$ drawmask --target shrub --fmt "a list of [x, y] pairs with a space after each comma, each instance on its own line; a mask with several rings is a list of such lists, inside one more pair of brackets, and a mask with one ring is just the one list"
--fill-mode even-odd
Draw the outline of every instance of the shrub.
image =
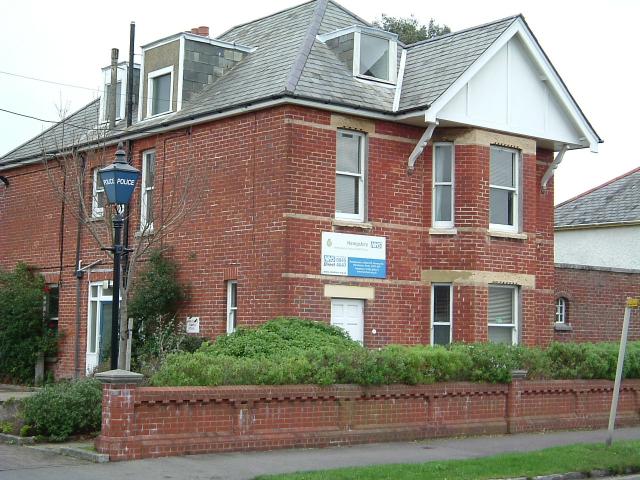
[[48, 352], [55, 348], [56, 338], [44, 325], [43, 315], [44, 281], [41, 276], [33, 274], [25, 264], [18, 264], [13, 272], [0, 272], [0, 382], [4, 379], [22, 383], [33, 383], [35, 362], [40, 352]]
[[185, 289], [177, 279], [177, 264], [157, 251], [151, 253], [148, 267], [141, 272], [132, 287], [131, 299], [128, 304], [128, 316], [134, 318], [135, 326], [133, 330], [132, 357], [132, 368], [146, 374], [151, 374], [162, 364], [168, 354], [181, 351], [195, 351], [203, 341], [200, 337], [191, 337], [184, 332], [184, 325], [177, 317], [177, 311], [180, 304], [186, 298]]
[[70, 382], [62, 382], [44, 387], [36, 394], [25, 399], [23, 403], [23, 414], [26, 425], [30, 425], [32, 433], [48, 436], [51, 441], [62, 441], [74, 434], [92, 433], [99, 430], [101, 425], [102, 399], [102, 391], [100, 383], [94, 379], [84, 379]]
[[267, 322], [256, 328], [240, 328], [232, 334], [225, 336], [221, 336], [213, 343], [207, 343], [201, 347], [200, 351], [214, 356], [221, 355], [250, 358], [282, 357], [293, 354], [303, 354], [311, 350], [330, 348], [335, 349], [361, 349], [360, 344], [351, 340], [343, 330], [323, 323], [305, 320], [293, 317], [282, 317]]
[[[463, 381], [505, 383], [510, 381], [512, 369], [527, 369], [529, 378], [586, 378], [614, 378], [618, 345], [612, 343], [592, 344], [553, 343], [548, 349], [485, 343], [479, 344], [455, 344], [448, 347], [408, 346], [391, 345], [379, 350], [369, 350], [348, 339], [345, 332], [323, 324], [292, 318], [280, 318], [255, 329], [244, 329], [210, 344], [205, 344], [194, 354], [183, 353], [170, 356], [165, 364], [151, 379], [151, 384], [159, 386], [312, 384], [325, 385], [344, 383], [367, 385], [404, 384], [428, 384], [436, 382]], [[625, 377], [640, 378], [640, 342], [629, 343], [625, 364]]]

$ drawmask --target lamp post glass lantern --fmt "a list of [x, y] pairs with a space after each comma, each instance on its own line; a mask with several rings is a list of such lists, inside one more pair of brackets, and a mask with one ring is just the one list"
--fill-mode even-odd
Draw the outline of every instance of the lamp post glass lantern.
[[116, 206], [116, 212], [113, 217], [114, 243], [113, 247], [104, 249], [112, 252], [114, 257], [113, 280], [112, 317], [111, 342], [111, 369], [118, 369], [119, 331], [119, 313], [121, 258], [125, 250], [122, 244], [122, 229], [124, 221], [119, 206], [123, 206], [129, 203], [141, 171], [127, 163], [126, 156], [122, 143], [119, 143], [115, 156], [115, 160], [113, 164], [99, 170], [100, 179], [104, 186], [107, 203]]

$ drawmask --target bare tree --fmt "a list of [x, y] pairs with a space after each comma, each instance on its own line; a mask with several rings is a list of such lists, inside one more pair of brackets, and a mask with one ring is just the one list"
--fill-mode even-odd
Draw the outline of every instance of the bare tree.
[[[90, 236], [98, 249], [106, 250], [113, 245], [114, 235], [112, 220], [117, 207], [106, 204], [104, 191], [93, 189], [93, 182], [100, 182], [100, 178], [93, 178], [96, 170], [113, 163], [113, 131], [108, 130], [107, 125], [96, 124], [95, 128], [86, 128], [73, 123], [63, 114], [56, 133], [53, 147], [44, 141], [42, 145], [42, 160], [54, 192], [65, 205], [65, 212], [69, 212]], [[180, 175], [166, 176], [164, 170], [167, 163], [167, 148], [172, 143], [186, 149], [186, 158], [190, 158], [191, 138], [190, 129], [164, 138], [162, 145], [162, 171], [154, 174], [153, 202], [146, 215], [147, 222], [141, 226], [139, 212], [132, 200], [131, 208], [119, 210], [131, 228], [123, 234], [129, 236], [129, 250], [123, 259], [123, 273], [120, 277], [120, 320], [118, 368], [124, 369], [127, 364], [127, 341], [128, 337], [127, 306], [131, 287], [139, 265], [151, 249], [166, 250], [168, 236], [175, 232], [193, 209], [196, 201], [195, 194], [200, 190], [196, 185], [198, 178], [194, 173], [195, 165], [190, 162], [180, 166]], [[113, 257], [113, 253], [106, 251], [105, 256]], [[136, 189], [140, 191], [140, 181]]]

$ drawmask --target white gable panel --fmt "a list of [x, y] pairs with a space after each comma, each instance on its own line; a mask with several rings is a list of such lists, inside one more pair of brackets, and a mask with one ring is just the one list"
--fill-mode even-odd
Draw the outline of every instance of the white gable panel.
[[507, 57], [507, 48], [505, 46], [492, 58], [486, 64], [468, 83], [469, 94], [468, 99], [469, 103], [468, 108], [468, 113], [469, 117], [494, 123], [505, 122], [507, 117], [508, 91], [507, 84], [508, 80]]
[[437, 119], [444, 120], [538, 138], [576, 145], [581, 145], [581, 136], [571, 117], [551, 90], [545, 77], [532, 59], [529, 52], [516, 34], [481, 68], [453, 98], [442, 107], [437, 114]]
[[545, 132], [545, 107], [548, 95], [547, 87], [542, 80], [542, 74], [532, 62], [520, 41], [516, 37], [507, 44], [509, 51], [510, 75], [510, 93], [509, 97], [510, 103], [510, 122], [513, 126], [522, 130]]

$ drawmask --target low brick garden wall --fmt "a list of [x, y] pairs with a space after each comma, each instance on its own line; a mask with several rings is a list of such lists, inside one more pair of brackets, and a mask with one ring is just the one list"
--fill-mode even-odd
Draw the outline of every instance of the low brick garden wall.
[[[111, 460], [124, 460], [175, 455], [244, 450], [263, 450], [290, 447], [318, 447], [372, 442], [422, 439], [467, 434], [495, 434], [579, 428], [601, 428], [607, 425], [613, 381], [537, 381], [515, 380], [509, 384], [446, 383], [416, 386], [397, 385], [377, 387], [342, 385], [323, 387], [305, 385], [283, 386], [195, 387], [158, 388], [137, 386], [133, 383], [105, 383], [103, 393], [103, 414], [101, 435], [96, 440], [97, 451], [110, 455]], [[630, 380], [623, 383], [618, 411], [617, 426], [640, 425], [640, 380]]]

